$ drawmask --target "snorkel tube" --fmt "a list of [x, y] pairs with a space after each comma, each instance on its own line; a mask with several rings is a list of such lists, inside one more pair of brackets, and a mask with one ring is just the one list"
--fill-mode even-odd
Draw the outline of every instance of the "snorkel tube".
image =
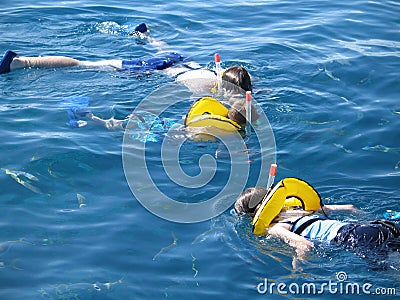
[[222, 89], [221, 88], [222, 82], [222, 71], [220, 57], [219, 53], [215, 53], [214, 57], [215, 61], [215, 69], [217, 78], [218, 90]]
[[245, 132], [246, 130], [246, 135], [250, 135], [251, 129], [251, 108], [252, 96], [251, 91], [247, 91], [246, 94], [246, 125]]
[[271, 164], [269, 174], [267, 185], [267, 191], [269, 192], [272, 186], [273, 185], [277, 170], [277, 164]]

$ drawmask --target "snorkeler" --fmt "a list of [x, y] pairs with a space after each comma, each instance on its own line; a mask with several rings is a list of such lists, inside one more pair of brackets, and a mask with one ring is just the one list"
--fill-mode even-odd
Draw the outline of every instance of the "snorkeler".
[[[175, 52], [168, 52], [158, 53], [156, 56], [148, 58], [141, 58], [129, 60], [104, 60], [95, 62], [85, 61], [81, 61], [70, 57], [62, 56], [27, 57], [19, 55], [11, 50], [7, 50], [0, 62], [0, 74], [7, 73], [17, 69], [30, 68], [55, 68], [72, 67], [95, 68], [101, 68], [115, 70], [142, 71], [151, 70], [163, 70], [170, 67], [175, 64], [182, 61], [183, 57], [179, 54]], [[134, 33], [141, 37], [146, 38], [155, 46], [159, 46], [159, 42], [149, 37], [146, 24], [142, 23], [134, 28]]]
[[[176, 81], [185, 85], [190, 89], [195, 86], [205, 92], [210, 93], [218, 81], [216, 72], [203, 68], [195, 62], [183, 62], [183, 57], [178, 53], [165, 51], [169, 46], [164, 42], [157, 40], [150, 36], [146, 24], [142, 23], [134, 27], [132, 33], [141, 38], [147, 39], [151, 45], [159, 50], [156, 56], [149, 58], [142, 58], [130, 60], [104, 60], [95, 62], [85, 61], [81, 61], [73, 58], [62, 56], [28, 57], [18, 56], [15, 52], [8, 50], [5, 54], [0, 63], [0, 74], [7, 73], [17, 69], [28, 68], [53, 68], [70, 67], [99, 68], [115, 70], [140, 71], [153, 70], [162, 70], [169, 76], [173, 77]], [[240, 131], [246, 122], [244, 107], [237, 98], [241, 98], [246, 91], [252, 91], [251, 77], [247, 70], [243, 67], [235, 65], [229, 67], [220, 74], [221, 78], [221, 86], [217, 87], [230, 92], [231, 97], [227, 104], [231, 109], [223, 108], [222, 112], [218, 113], [220, 118], [226, 118], [229, 124], [233, 126], [236, 130]], [[121, 121], [113, 118], [107, 119], [103, 119], [88, 111], [86, 107], [83, 111], [73, 105], [73, 103], [69, 103], [67, 107], [70, 120], [69, 124], [73, 127], [79, 127], [87, 125], [85, 121], [79, 119], [86, 116], [95, 121], [102, 123], [109, 129], [124, 129], [130, 120], [134, 120], [138, 123], [140, 128], [147, 128], [150, 126], [144, 117], [130, 115]], [[198, 127], [199, 122], [190, 122], [190, 124], [185, 124], [185, 127]], [[258, 115], [253, 107], [252, 119], [254, 120]], [[171, 125], [177, 123], [170, 120], [166, 123]], [[202, 115], [211, 114], [205, 111], [200, 113]], [[223, 122], [212, 122], [215, 124], [223, 124]], [[154, 118], [150, 117], [152, 125]], [[161, 118], [158, 123], [163, 124]], [[78, 102], [83, 100], [77, 97]], [[160, 128], [157, 124], [155, 127]], [[207, 119], [211, 120], [211, 116]]]
[[[89, 112], [86, 116], [93, 120], [102, 123], [107, 129], [125, 129], [135, 126], [140, 129], [145, 129], [151, 131], [165, 131], [173, 128], [178, 130], [183, 128], [192, 135], [203, 136], [202, 140], [211, 133], [215, 136], [237, 132], [242, 133], [247, 122], [246, 117], [246, 107], [243, 100], [237, 100], [228, 108], [218, 100], [209, 96], [199, 98], [194, 102], [185, 117], [184, 125], [180, 125], [178, 119], [166, 118], [160, 117], [150, 113], [136, 114], [130, 114], [125, 119], [119, 120], [114, 118], [104, 119], [98, 117]], [[252, 112], [252, 122], [258, 119], [259, 115], [256, 110], [256, 106], [252, 104], [251, 108]]]
[[[70, 57], [62, 56], [27, 57], [19, 55], [11, 50], [7, 50], [0, 62], [0, 74], [8, 73], [14, 70], [28, 68], [60, 68], [67, 67], [100, 68], [110, 70], [145, 71], [150, 70], [164, 70], [168, 76], [173, 77], [179, 82], [189, 85], [191, 80], [196, 79], [210, 80], [214, 83], [216, 79], [216, 72], [203, 68], [198, 64], [191, 61], [183, 63], [184, 57], [177, 53], [165, 50], [170, 47], [164, 42], [158, 40], [150, 36], [145, 22], [135, 26], [132, 34], [144, 39], [147, 39], [152, 46], [158, 49], [158, 53], [153, 57], [148, 57], [129, 60], [121, 60], [117, 59], [96, 61], [96, 62], [78, 60]], [[249, 74], [246, 69], [240, 66], [231, 66], [224, 71], [222, 75], [223, 82], [231, 83], [239, 87], [245, 91], [252, 91], [251, 79]]]
[[320, 197], [316, 190], [305, 181], [295, 178], [286, 178], [278, 183], [271, 191], [261, 187], [254, 187], [246, 189], [237, 199], [234, 205], [235, 212], [239, 215], [246, 215], [252, 218], [253, 232], [258, 235], [268, 235], [276, 236], [295, 248], [299, 257], [314, 246], [313, 240], [341, 246], [352, 251], [361, 257], [366, 259], [376, 266], [386, 257], [387, 253], [394, 251], [400, 251], [400, 226], [393, 222], [385, 220], [378, 220], [367, 223], [360, 223], [346, 222], [329, 219], [325, 212], [343, 210], [358, 211], [353, 205], [323, 205]]

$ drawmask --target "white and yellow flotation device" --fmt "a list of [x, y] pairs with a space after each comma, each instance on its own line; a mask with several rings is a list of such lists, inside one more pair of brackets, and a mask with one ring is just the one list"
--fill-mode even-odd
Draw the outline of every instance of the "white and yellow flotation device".
[[309, 210], [313, 211], [320, 209], [323, 205], [321, 198], [317, 191], [307, 182], [297, 178], [285, 178], [276, 184], [276, 185], [264, 198], [261, 202], [261, 205], [258, 209], [252, 221], [253, 229], [253, 233], [257, 235], [264, 235], [266, 229], [271, 223], [274, 218], [278, 216], [283, 207], [301, 207], [305, 210]]
[[229, 133], [233, 133], [238, 131], [243, 128], [236, 122], [228, 118], [228, 109], [220, 102], [216, 99], [209, 96], [205, 97], [202, 97], [193, 104], [185, 118], [185, 127], [215, 127]]

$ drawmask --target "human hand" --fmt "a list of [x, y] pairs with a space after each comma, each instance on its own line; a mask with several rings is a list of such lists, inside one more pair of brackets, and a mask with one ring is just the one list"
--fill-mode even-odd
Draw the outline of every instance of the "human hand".
[[314, 243], [308, 240], [306, 241], [304, 241], [301, 245], [297, 245], [296, 249], [296, 253], [292, 261], [292, 268], [295, 270], [301, 270], [300, 264], [305, 263], [306, 259], [306, 254], [313, 248], [314, 244]]

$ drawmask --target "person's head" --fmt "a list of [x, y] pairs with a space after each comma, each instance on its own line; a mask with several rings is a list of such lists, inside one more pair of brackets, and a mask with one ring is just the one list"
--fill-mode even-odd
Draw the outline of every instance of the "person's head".
[[[236, 100], [238, 101], [234, 102], [228, 111], [228, 118], [234, 121], [242, 127], [246, 125], [246, 108], [245, 101], [243, 100]], [[251, 107], [251, 122], [253, 122], [259, 118], [259, 115], [256, 108], [254, 104], [252, 104]]]
[[224, 71], [222, 75], [222, 80], [229, 83], [233, 84], [239, 87], [245, 91], [252, 91], [251, 77], [250, 76], [248, 72], [244, 67], [238, 66], [231, 66]]
[[267, 193], [267, 189], [262, 187], [251, 187], [242, 192], [237, 199], [234, 205], [234, 209], [236, 213], [236, 214], [241, 215], [245, 214], [250, 217], [254, 217], [258, 204], [260, 203]]

